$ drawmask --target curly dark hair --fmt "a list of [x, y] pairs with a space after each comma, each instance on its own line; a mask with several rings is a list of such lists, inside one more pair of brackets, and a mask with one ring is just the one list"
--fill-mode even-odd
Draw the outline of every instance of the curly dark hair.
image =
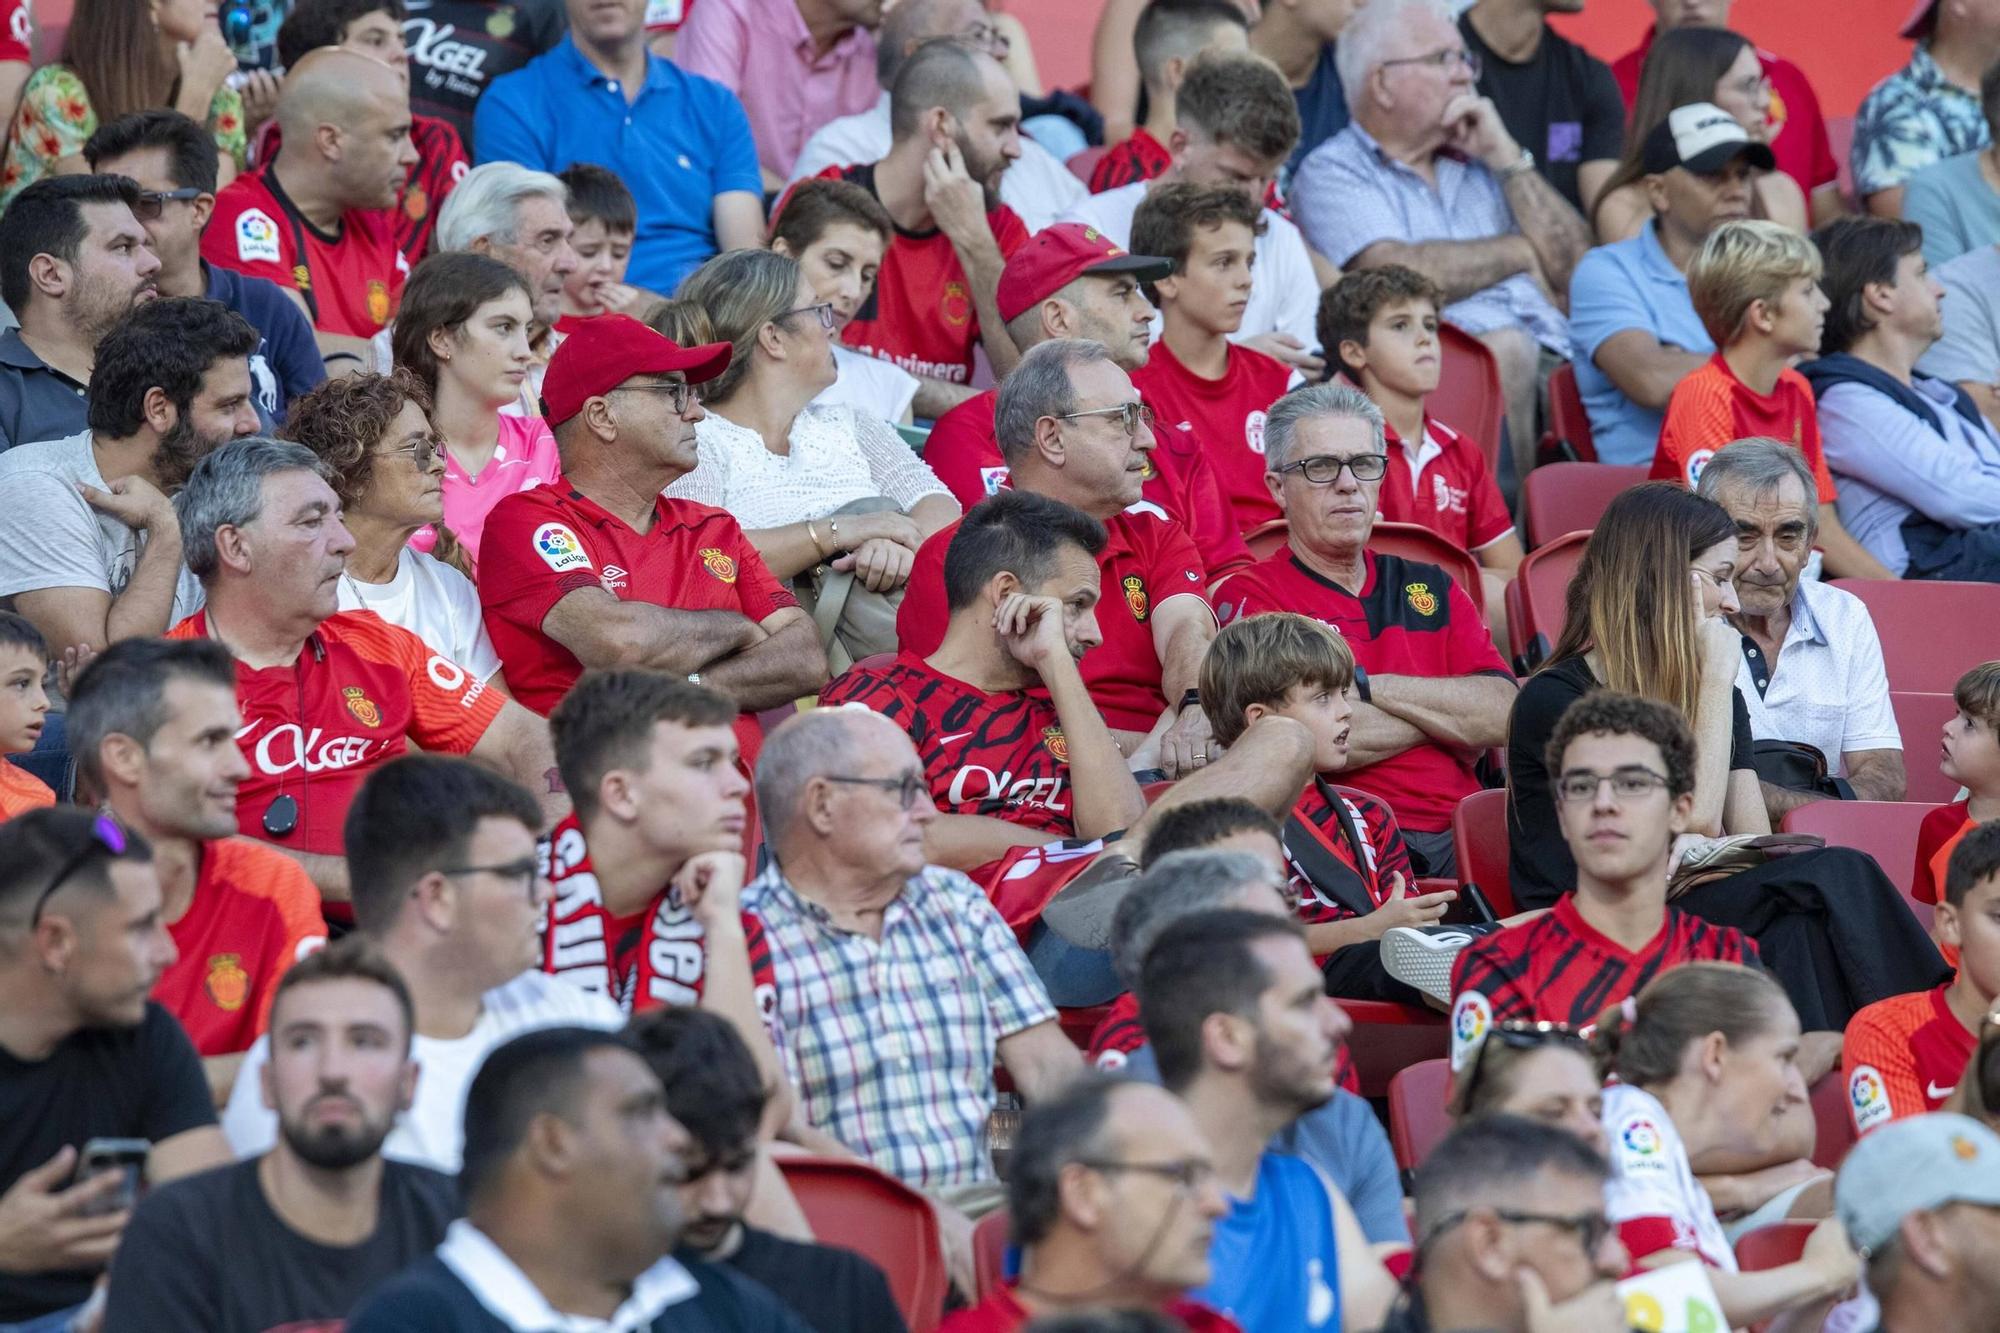
[[1563, 757], [1570, 745], [1581, 736], [1595, 734], [1631, 735], [1655, 743], [1665, 765], [1670, 799], [1694, 791], [1695, 744], [1691, 728], [1678, 709], [1669, 704], [1612, 690], [1600, 689], [1591, 692], [1566, 708], [1545, 750], [1545, 761], [1552, 783], [1560, 780]]
[[363, 374], [331, 378], [293, 402], [285, 425], [277, 432], [279, 438], [303, 444], [327, 465], [332, 474], [329, 480], [343, 506], [353, 506], [367, 492], [373, 477], [374, 447], [382, 441], [405, 406], [413, 402], [428, 418], [432, 398], [423, 383], [407, 370], [398, 369], [389, 375]]
[[1392, 264], [1349, 272], [1321, 294], [1315, 327], [1322, 346], [1340, 360], [1344, 369], [1352, 370], [1338, 352], [1343, 342], [1352, 341], [1366, 349], [1369, 327], [1376, 315], [1394, 303], [1423, 300], [1432, 304], [1434, 314], [1442, 311], [1444, 304], [1441, 289], [1426, 276], [1405, 266]]

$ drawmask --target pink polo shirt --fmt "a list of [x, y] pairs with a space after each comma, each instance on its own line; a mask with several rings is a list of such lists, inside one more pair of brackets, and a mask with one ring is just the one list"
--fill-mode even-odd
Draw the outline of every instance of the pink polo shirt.
[[[447, 454], [443, 493], [444, 520], [476, 563], [486, 518], [503, 497], [538, 486], [556, 476], [561, 467], [555, 437], [542, 417], [500, 413], [498, 443], [493, 457], [475, 478], [467, 474], [456, 458]], [[430, 552], [437, 538], [433, 529], [425, 527], [408, 544], [419, 551]]]
[[702, 0], [690, 6], [679, 36], [674, 59], [685, 71], [713, 79], [735, 92], [744, 105], [762, 167], [782, 180], [787, 178], [808, 137], [832, 120], [871, 109], [882, 95], [877, 83], [875, 38], [858, 26], [837, 40], [826, 54], [820, 55], [794, 0]]

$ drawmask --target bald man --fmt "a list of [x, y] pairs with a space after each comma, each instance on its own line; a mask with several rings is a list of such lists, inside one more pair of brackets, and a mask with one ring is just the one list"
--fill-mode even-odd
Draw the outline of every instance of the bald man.
[[283, 143], [276, 156], [255, 171], [238, 177], [219, 194], [201, 246], [208, 263], [272, 280], [297, 300], [312, 322], [330, 374], [350, 373], [366, 365], [367, 339], [391, 320], [409, 266], [395, 239], [393, 206], [418, 153], [413, 145], [406, 79], [379, 60], [340, 48], [322, 48], [305, 55], [285, 77], [276, 113]]

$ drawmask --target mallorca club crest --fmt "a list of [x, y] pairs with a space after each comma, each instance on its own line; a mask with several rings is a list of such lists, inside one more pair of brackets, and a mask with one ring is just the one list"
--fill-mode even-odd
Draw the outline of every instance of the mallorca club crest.
[[727, 584], [735, 583], [737, 576], [737, 567], [733, 558], [719, 548], [701, 548], [699, 555], [704, 568], [713, 577]]
[[1121, 581], [1127, 606], [1137, 622], [1143, 623], [1147, 620], [1150, 610], [1150, 603], [1143, 579], [1137, 575], [1127, 575]]
[[963, 282], [952, 280], [945, 284], [940, 301], [940, 313], [947, 324], [961, 329], [970, 322], [973, 312], [973, 304], [967, 288]]
[[367, 285], [367, 295], [366, 299], [369, 318], [378, 325], [387, 323], [391, 313], [390, 297], [385, 284], [379, 280], [371, 279]]
[[1051, 755], [1060, 762], [1067, 763], [1069, 759], [1069, 751], [1066, 738], [1060, 726], [1050, 726], [1044, 728], [1041, 736], [1042, 742]]
[[1416, 614], [1428, 618], [1437, 612], [1439, 605], [1438, 596], [1431, 591], [1426, 583], [1418, 582], [1406, 585], [1405, 594], [1409, 605]]
[[227, 1012], [239, 1011], [249, 998], [250, 976], [242, 965], [240, 955], [232, 952], [213, 955], [208, 961], [204, 984], [205, 993], [217, 1007]]
[[341, 691], [343, 701], [350, 714], [365, 727], [372, 728], [378, 727], [382, 720], [378, 707], [359, 686], [346, 686]]

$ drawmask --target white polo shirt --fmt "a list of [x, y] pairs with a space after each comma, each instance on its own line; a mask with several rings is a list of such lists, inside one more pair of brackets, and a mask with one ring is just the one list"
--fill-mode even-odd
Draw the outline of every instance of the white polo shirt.
[[1748, 706], [1753, 737], [1811, 744], [1825, 754], [1831, 775], [1843, 774], [1842, 753], [1904, 748], [1891, 705], [1880, 641], [1865, 603], [1850, 593], [1818, 581], [1801, 578], [1793, 598], [1791, 622], [1773, 671], [1754, 642], [1745, 636], [1735, 684]]

